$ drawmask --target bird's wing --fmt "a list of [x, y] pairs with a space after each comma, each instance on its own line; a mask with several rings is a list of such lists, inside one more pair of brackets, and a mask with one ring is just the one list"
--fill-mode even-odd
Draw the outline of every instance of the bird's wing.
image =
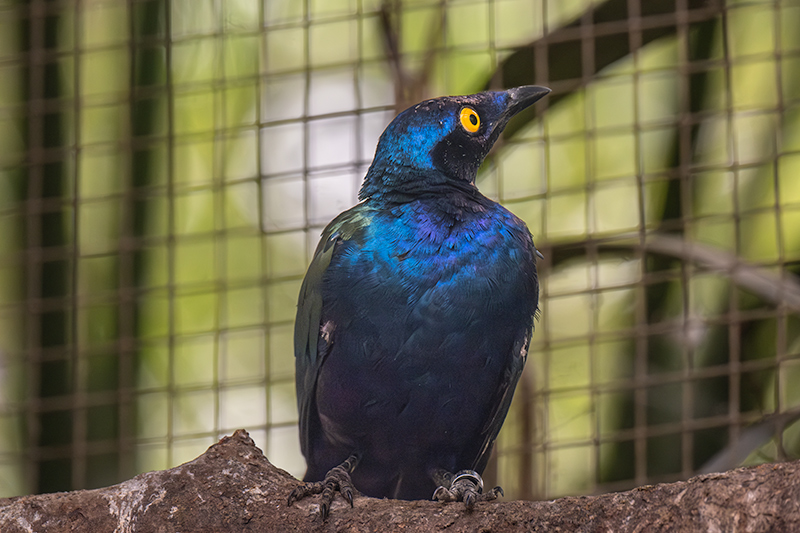
[[531, 335], [530, 328], [515, 342], [511, 362], [506, 370], [502, 384], [497, 390], [497, 395], [493, 400], [494, 410], [482, 432], [483, 444], [479, 455], [474, 466], [475, 471], [482, 472], [488, 463], [494, 443], [499, 433], [510, 407], [515, 389], [522, 373], [527, 356]]
[[363, 204], [359, 205], [341, 214], [328, 225], [323, 233], [301, 287], [299, 295], [294, 335], [296, 374], [296, 391], [298, 406], [301, 448], [307, 458], [310, 450], [310, 441], [314, 425], [318, 423], [317, 417], [314, 411], [316, 386], [320, 368], [334, 341], [333, 332], [326, 330], [322, 320], [324, 278], [331, 261], [343, 242], [350, 240], [369, 222], [365, 218]]

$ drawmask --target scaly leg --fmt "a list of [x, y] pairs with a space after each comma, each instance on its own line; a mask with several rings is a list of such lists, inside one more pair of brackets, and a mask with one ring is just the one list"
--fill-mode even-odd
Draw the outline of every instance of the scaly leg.
[[328, 471], [322, 481], [316, 482], [307, 482], [293, 490], [288, 499], [289, 507], [294, 502], [313, 494], [322, 493], [320, 504], [320, 513], [323, 520], [329, 515], [331, 504], [338, 490], [353, 508], [353, 497], [357, 491], [353, 485], [350, 476], [359, 461], [357, 455], [352, 454], [344, 462]]
[[439, 471], [434, 474], [434, 479], [440, 484], [433, 494], [433, 499], [445, 502], [461, 501], [465, 502], [467, 510], [471, 511], [474, 507], [475, 503], [479, 501], [488, 501], [496, 499], [500, 495], [504, 495], [503, 491], [501, 487], [497, 486], [483, 494], [483, 481], [480, 475], [476, 471], [470, 470], [463, 470], [458, 472], [454, 477], [451, 472]]

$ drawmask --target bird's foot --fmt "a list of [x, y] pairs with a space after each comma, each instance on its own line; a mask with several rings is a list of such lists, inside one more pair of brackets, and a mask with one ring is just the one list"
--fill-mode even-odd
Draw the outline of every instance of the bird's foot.
[[340, 492], [353, 508], [353, 498], [357, 491], [353, 485], [350, 474], [354, 469], [358, 461], [357, 455], [351, 455], [346, 461], [328, 471], [322, 481], [305, 483], [292, 491], [288, 498], [288, 506], [312, 494], [322, 494], [320, 504], [320, 514], [323, 520], [327, 519], [336, 491]]
[[502, 488], [497, 486], [483, 494], [483, 481], [480, 475], [476, 472], [472, 470], [463, 470], [454, 475], [447, 473], [442, 480], [442, 484], [435, 491], [433, 495], [434, 500], [445, 502], [461, 501], [465, 502], [468, 511], [472, 510], [476, 502], [494, 500], [500, 495], [504, 494]]

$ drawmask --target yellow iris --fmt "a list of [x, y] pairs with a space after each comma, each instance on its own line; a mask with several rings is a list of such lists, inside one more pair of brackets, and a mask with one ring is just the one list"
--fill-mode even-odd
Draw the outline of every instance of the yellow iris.
[[460, 112], [460, 121], [463, 128], [467, 131], [471, 133], [475, 132], [479, 129], [480, 125], [480, 118], [476, 111], [468, 107], [463, 107]]

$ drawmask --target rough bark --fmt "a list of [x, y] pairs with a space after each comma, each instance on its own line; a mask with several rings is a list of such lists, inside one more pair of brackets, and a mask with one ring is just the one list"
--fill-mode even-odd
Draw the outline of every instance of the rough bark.
[[51, 533], [72, 531], [135, 532], [319, 531], [376, 532], [396, 531], [413, 532], [446, 531], [450, 532], [567, 531], [571, 532], [706, 531], [800, 531], [800, 461], [743, 468], [724, 473], [698, 476], [685, 482], [640, 487], [631, 491], [590, 497], [569, 497], [547, 502], [514, 501], [481, 503], [469, 514], [461, 503], [444, 504], [430, 501], [397, 501], [358, 497], [352, 510], [338, 495], [329, 518], [323, 523], [317, 513], [316, 496], [288, 507], [285, 498], [299, 482], [271, 464], [242, 429], [211, 447], [197, 459], [169, 470], [145, 473], [120, 484], [100, 489], [0, 499], [0, 531], [7, 533], [26, 532]]

